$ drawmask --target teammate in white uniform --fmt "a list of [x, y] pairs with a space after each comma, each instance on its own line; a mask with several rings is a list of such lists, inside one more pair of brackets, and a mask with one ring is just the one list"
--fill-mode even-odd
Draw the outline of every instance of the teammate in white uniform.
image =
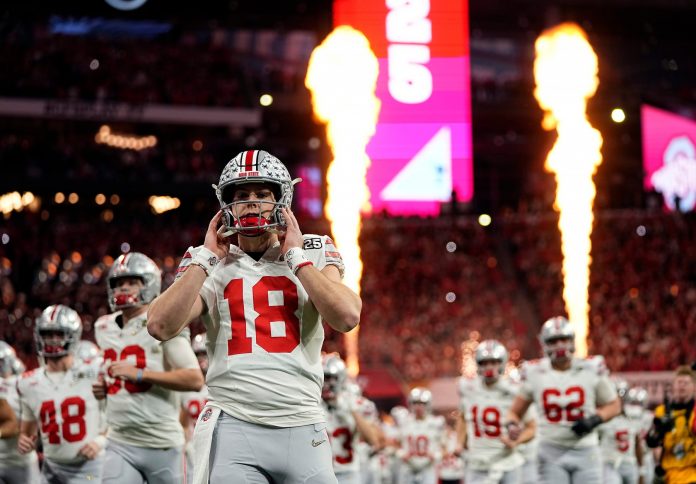
[[518, 445], [528, 441], [535, 435], [536, 427], [535, 416], [529, 411], [524, 419], [524, 429], [516, 440], [510, 439], [503, 425], [503, 420], [508, 412], [518, 391], [518, 386], [503, 376], [508, 359], [508, 352], [502, 344], [495, 340], [485, 340], [478, 345], [475, 352], [478, 379], [460, 379], [460, 421], [459, 434], [462, 439], [461, 447], [466, 447], [467, 484], [518, 484], [521, 480], [521, 471], [524, 459], [517, 449]]
[[625, 411], [625, 405], [628, 397], [629, 385], [625, 380], [614, 380], [616, 390], [622, 402], [622, 413], [598, 427], [600, 439], [600, 445], [604, 469], [603, 474], [603, 484], [638, 484], [639, 474], [639, 468], [642, 463], [643, 451], [641, 444], [641, 432], [640, 423], [628, 417]]
[[[193, 480], [193, 434], [198, 417], [208, 401], [208, 390], [206, 384], [198, 391], [181, 393], [181, 400], [182, 424], [184, 428], [186, 439], [187, 479], [187, 483], [191, 484]], [[192, 348], [197, 359], [204, 377], [207, 373], [208, 367], [208, 359], [206, 347], [206, 334], [202, 333], [194, 336], [191, 343]]]
[[369, 424], [373, 432], [374, 438], [371, 444], [361, 437], [357, 444], [357, 457], [359, 461], [360, 473], [360, 480], [362, 483], [371, 484], [372, 480], [372, 474], [370, 462], [373, 458], [378, 458], [378, 452], [385, 446], [385, 437], [382, 429], [378, 410], [376, 404], [363, 395], [360, 385], [354, 379], [346, 378], [345, 391], [352, 400], [354, 411]]
[[431, 392], [425, 388], [417, 387], [410, 391], [408, 398], [410, 412], [409, 416], [399, 427], [400, 432], [399, 439], [401, 444], [396, 456], [400, 459], [399, 484], [435, 484], [437, 480], [436, 469], [443, 456], [445, 441], [445, 423], [443, 417], [431, 415], [432, 396]]
[[621, 406], [614, 387], [607, 375], [608, 371], [601, 356], [579, 359], [573, 357], [575, 349], [573, 328], [566, 318], [556, 317], [544, 322], [539, 339], [548, 358], [529, 362], [522, 367], [522, 387], [509, 412], [506, 423], [511, 439], [520, 432], [519, 423], [532, 403], [536, 403], [539, 410], [538, 430], [540, 441], [538, 457], [539, 461], [540, 481], [546, 484], [601, 484], [602, 469], [596, 427], [619, 414]]
[[464, 461], [462, 457], [461, 447], [457, 430], [458, 422], [460, 416], [458, 412], [454, 412], [456, 420], [453, 422], [446, 419], [445, 442], [443, 457], [438, 469], [439, 484], [460, 484], [463, 482], [465, 475]]
[[159, 294], [161, 281], [160, 269], [145, 255], [134, 252], [119, 256], [110, 269], [107, 278], [108, 302], [114, 313], [99, 318], [95, 324], [95, 335], [97, 343], [103, 352], [106, 374], [93, 391], [100, 396], [106, 395], [109, 430], [104, 476], [104, 483], [140, 482], [144, 480], [150, 484], [185, 482], [184, 432], [179, 419], [179, 392], [201, 389], [204, 379], [191, 347], [187, 331], [164, 344], [150, 336], [146, 328], [146, 313], [149, 303]]
[[643, 478], [643, 483], [652, 483], [654, 477], [655, 461], [652, 449], [647, 446], [646, 437], [652, 426], [654, 417], [653, 413], [648, 408], [648, 393], [644, 388], [638, 387], [634, 387], [629, 389], [624, 407], [624, 411], [627, 416], [639, 426], [640, 430], [640, 437], [639, 441], [643, 457], [641, 466], [639, 470], [639, 476]]
[[358, 484], [362, 483], [358, 446], [360, 437], [364, 438], [370, 446], [377, 444], [377, 436], [376, 431], [373, 427], [360, 413], [353, 395], [349, 394], [345, 389], [346, 377], [346, 366], [342, 359], [336, 354], [328, 354], [323, 357], [324, 382], [322, 392], [322, 406], [325, 412], [327, 420], [327, 428], [333, 455], [333, 467], [339, 484]]
[[[17, 447], [19, 430], [19, 421], [21, 421], [21, 408], [16, 386], [18, 377], [24, 372], [25, 368], [23, 364], [16, 355], [15, 350], [4, 341], [0, 341], [0, 399], [4, 400], [10, 408], [4, 408], [3, 414], [9, 411], [12, 415], [5, 415], [3, 420], [8, 421], [0, 425], [0, 483], [6, 484], [17, 483], [38, 484], [39, 480], [38, 458], [36, 452], [32, 451], [26, 454], [20, 454]], [[10, 420], [14, 421], [14, 424], [6, 423]]]
[[[206, 380], [210, 399], [196, 426], [194, 440], [196, 452], [195, 482], [244, 482], [327, 483], [336, 482], [326, 430], [326, 420], [321, 405], [322, 372], [321, 349], [324, 337], [322, 319], [339, 332], [347, 332], [358, 324], [361, 307], [360, 297], [342, 283], [343, 261], [329, 237], [316, 235], [303, 235], [290, 208], [294, 183], [285, 166], [275, 157], [264, 151], [253, 150], [240, 153], [227, 164], [216, 187], [216, 194], [222, 208], [210, 221], [203, 246], [189, 249], [182, 260], [178, 280], [151, 304], [148, 329], [157, 339], [166, 340], [179, 333], [193, 319], [203, 315], [207, 330], [207, 346], [211, 360]], [[228, 236], [237, 233], [237, 246]]]
[[35, 339], [38, 355], [45, 360], [45, 365], [20, 377], [17, 384], [21, 408], [20, 436], [18, 442], [19, 453], [25, 454], [35, 450], [37, 427], [40, 433], [44, 456], [42, 471], [42, 482], [50, 483], [83, 484], [101, 480], [103, 468], [105, 438], [103, 434], [105, 428], [103, 415], [91, 390], [93, 380], [81, 376], [75, 371], [73, 353], [82, 331], [81, 320], [75, 311], [63, 305], [55, 305], [47, 307], [35, 321]]

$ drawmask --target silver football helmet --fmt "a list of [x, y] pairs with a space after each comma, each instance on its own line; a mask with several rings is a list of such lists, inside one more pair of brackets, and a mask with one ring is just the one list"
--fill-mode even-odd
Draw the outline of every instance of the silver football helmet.
[[[248, 150], [240, 153], [227, 163], [221, 174], [218, 184], [213, 186], [224, 216], [226, 231], [223, 235], [229, 235], [236, 233], [249, 237], [259, 236], [268, 231], [274, 231], [278, 232], [284, 230], [285, 222], [280, 211], [284, 207], [289, 207], [292, 201], [294, 185], [300, 182], [300, 178], [292, 179], [286, 167], [278, 158], [263, 150]], [[258, 202], [246, 200], [234, 201], [234, 193], [237, 188], [246, 183], [263, 183], [269, 185], [275, 196], [275, 202], [264, 202], [274, 205], [269, 213], [261, 213], [239, 217], [235, 215], [235, 208], [241, 205]]]
[[[148, 257], [141, 253], [135, 252], [120, 255], [109, 269], [107, 280], [107, 293], [109, 305], [112, 311], [115, 311], [148, 304], [160, 294], [161, 288], [161, 272], [158, 266]], [[117, 294], [115, 290], [119, 279], [127, 277], [139, 278], [144, 283], [137, 295]]]
[[[35, 321], [35, 339], [38, 355], [44, 357], [60, 357], [74, 352], [82, 332], [82, 325], [81, 320], [77, 312], [66, 306], [58, 304], [47, 307]], [[51, 333], [62, 333], [63, 336], [57, 337]]]
[[647, 409], [648, 403], [648, 393], [646, 389], [641, 387], [634, 387], [628, 390], [627, 397], [627, 403], [633, 404]]
[[78, 362], [90, 365], [95, 364], [93, 365], [100, 366], [102, 358], [100, 350], [96, 344], [88, 340], [81, 340], [76, 344], [75, 357]]
[[0, 378], [8, 376], [13, 373], [12, 368], [12, 364], [16, 357], [16, 353], [13, 347], [4, 341], [0, 341]]
[[[477, 373], [485, 380], [491, 382], [496, 380], [504, 374], [506, 365], [508, 360], [508, 353], [505, 347], [499, 341], [490, 339], [482, 341], [477, 347], [475, 351], [475, 360], [477, 364]], [[488, 361], [498, 361], [500, 364], [496, 372], [491, 368], [483, 368], [483, 364]]]
[[409, 409], [414, 413], [417, 404], [423, 404], [425, 409], [425, 413], [430, 413], [432, 406], [432, 393], [428, 389], [421, 387], [414, 387], [409, 393], [408, 397], [408, 401]]
[[322, 364], [324, 375], [324, 382], [322, 390], [322, 398], [325, 400], [334, 400], [343, 389], [347, 374], [346, 365], [339, 355], [335, 353], [323, 355]]
[[629, 418], [636, 419], [643, 417], [645, 410], [648, 406], [648, 394], [646, 389], [641, 387], [633, 387], [628, 390], [624, 402], [624, 412]]
[[401, 405], [395, 405], [390, 411], [390, 415], [394, 421], [397, 426], [401, 426], [407, 421], [409, 416], [409, 412], [407, 408]]
[[625, 379], [619, 378], [612, 378], [612, 380], [616, 389], [617, 393], [619, 397], [623, 402], [627, 402], [628, 397], [628, 393], [630, 389], [629, 383]]
[[[542, 347], [545, 354], [553, 361], [561, 359], [572, 358], [575, 351], [575, 333], [571, 323], [566, 317], [558, 316], [547, 320], [542, 326], [539, 338]], [[569, 343], [561, 345], [556, 341], [560, 339], [570, 339]]]
[[18, 376], [22, 374], [26, 371], [26, 367], [24, 363], [15, 354], [15, 356], [11, 363], [11, 372], [14, 376]]

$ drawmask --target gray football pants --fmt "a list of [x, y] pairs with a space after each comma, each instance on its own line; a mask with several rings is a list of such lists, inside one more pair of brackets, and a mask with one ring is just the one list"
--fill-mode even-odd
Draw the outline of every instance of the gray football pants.
[[209, 484], [337, 484], [332, 465], [332, 454], [325, 423], [286, 428], [267, 427], [242, 421], [221, 412], [213, 432], [209, 460]]
[[472, 469], [467, 470], [465, 484], [521, 484], [522, 468], [521, 466], [509, 471], [501, 471], [492, 473], [489, 471], [476, 470]]
[[80, 464], [64, 464], [53, 462], [47, 459], [43, 463], [41, 474], [41, 484], [92, 484], [101, 480], [105, 456], [101, 455], [93, 460], [87, 460]]
[[639, 469], [637, 463], [633, 462], [621, 462], [619, 466], [616, 466], [612, 463], [604, 463], [604, 484], [638, 484], [639, 480]]
[[566, 448], [554, 445], [543, 441], [539, 446], [538, 458], [540, 483], [545, 484], [602, 484], [602, 466], [599, 447], [593, 446], [582, 448]]
[[40, 473], [37, 462], [35, 461], [25, 466], [21, 466], [0, 468], [0, 484], [38, 484]]
[[183, 447], [177, 447], [166, 449], [147, 448], [130, 445], [107, 440], [103, 480], [103, 484], [141, 484], [145, 481], [149, 484], [185, 484], [185, 460]]

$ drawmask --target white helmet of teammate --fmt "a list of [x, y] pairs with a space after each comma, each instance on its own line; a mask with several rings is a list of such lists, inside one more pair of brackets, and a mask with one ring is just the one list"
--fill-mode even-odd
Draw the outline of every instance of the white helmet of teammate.
[[60, 357], [74, 352], [82, 332], [82, 325], [81, 320], [77, 312], [66, 306], [58, 304], [47, 307], [35, 321], [35, 339], [38, 355], [44, 357]]
[[571, 323], [566, 317], [558, 316], [547, 320], [542, 326], [539, 338], [544, 352], [552, 361], [562, 360], [572, 358], [575, 351], [575, 333]]
[[82, 364], [100, 366], [103, 360], [99, 347], [94, 343], [88, 340], [81, 340], [76, 344], [75, 357], [78, 362]]
[[15, 355], [14, 358], [11, 363], [11, 373], [16, 376], [18, 376], [22, 374], [26, 371], [26, 367], [25, 365], [20, 358]]
[[324, 381], [322, 391], [322, 398], [326, 401], [331, 401], [336, 399], [343, 389], [347, 374], [346, 366], [344, 362], [337, 353], [324, 354], [322, 360], [322, 364], [324, 376]]
[[[248, 237], [260, 236], [267, 231], [279, 231], [284, 228], [285, 222], [280, 211], [283, 207], [290, 207], [293, 196], [294, 187], [301, 179], [292, 179], [286, 167], [278, 158], [263, 150], [251, 150], [241, 152], [228, 162], [223, 170], [217, 185], [213, 185], [218, 200], [222, 209], [227, 230], [226, 234], [238, 233]], [[240, 205], [258, 202], [246, 200], [234, 201], [234, 193], [242, 184], [259, 183], [268, 184], [275, 196], [275, 202], [265, 202], [273, 205], [269, 212], [239, 217], [235, 214], [235, 208]]]
[[0, 341], [0, 378], [7, 377], [13, 373], [12, 366], [13, 362], [16, 358], [16, 353], [13, 347], [4, 341]]
[[401, 405], [395, 405], [390, 411], [390, 415], [394, 421], [397, 426], [401, 426], [405, 423], [409, 416], [409, 410], [405, 407]]
[[205, 375], [207, 372], [209, 363], [208, 358], [206, 344], [206, 332], [194, 336], [191, 343], [193, 350], [198, 360], [200, 368]]
[[[497, 381], [498, 378], [504, 374], [506, 365], [508, 360], [508, 353], [505, 347], [501, 343], [496, 340], [489, 339], [480, 342], [475, 351], [475, 360], [477, 364], [477, 374], [487, 382], [491, 383]], [[485, 363], [493, 361], [499, 363], [497, 370], [491, 367], [486, 367]]]
[[355, 380], [351, 378], [347, 378], [345, 382], [344, 387], [347, 393], [355, 397], [362, 397], [362, 388]]
[[624, 407], [624, 411], [629, 418], [640, 418], [648, 405], [648, 394], [646, 389], [641, 387], [633, 387], [627, 391]]
[[626, 380], [622, 378], [614, 377], [612, 380], [616, 389], [617, 393], [619, 397], [624, 403], [628, 401], [628, 393], [630, 389], [630, 385]]
[[[158, 266], [148, 257], [141, 253], [131, 252], [122, 255], [117, 258], [109, 270], [107, 278], [107, 292], [109, 307], [114, 311], [148, 304], [160, 294], [161, 288], [161, 272]], [[117, 293], [116, 289], [118, 280], [123, 278], [137, 278], [141, 280], [143, 285], [137, 294]]]
[[426, 414], [430, 414], [432, 407], [432, 393], [428, 389], [421, 387], [415, 387], [409, 392], [408, 399], [409, 410], [414, 413], [417, 418], [421, 418]]

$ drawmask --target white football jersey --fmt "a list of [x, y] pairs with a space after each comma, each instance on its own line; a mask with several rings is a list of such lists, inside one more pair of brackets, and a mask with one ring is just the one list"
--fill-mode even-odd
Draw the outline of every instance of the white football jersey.
[[80, 377], [73, 369], [63, 372], [49, 372], [43, 367], [20, 376], [17, 387], [21, 404], [21, 420], [26, 421], [36, 421], [39, 429], [44, 453], [47, 459], [60, 463], [83, 463], [86, 459], [78, 454], [79, 450], [98, 436], [103, 426], [103, 416], [98, 402], [92, 392], [93, 380]]
[[[140, 368], [161, 372], [170, 370], [164, 356], [164, 347], [170, 342], [160, 342], [149, 334], [146, 327], [147, 322], [145, 313], [132, 319], [121, 329], [116, 320], [121, 313], [117, 312], [99, 318], [95, 324], [95, 339], [104, 356], [105, 380], [107, 384], [107, 419], [109, 426], [108, 438], [131, 445], [149, 448], [170, 448], [184, 445], [184, 434], [179, 419], [179, 392], [148, 383], [138, 383], [109, 377], [108, 368], [113, 361], [126, 360]], [[177, 336], [185, 339], [190, 346], [188, 329]]]
[[322, 401], [322, 407], [326, 415], [327, 427], [327, 432], [329, 436], [333, 455], [333, 467], [335, 473], [359, 472], [360, 468], [360, 463], [358, 453], [358, 434], [356, 421], [351, 410], [351, 404], [347, 400], [343, 400], [344, 396], [339, 395], [335, 406], [329, 406], [326, 402]]
[[570, 369], [566, 371], [553, 370], [549, 358], [527, 362], [521, 367], [522, 384], [520, 395], [527, 400], [536, 403], [539, 412], [538, 421], [538, 434], [542, 442], [548, 442], [563, 447], [584, 447], [598, 445], [598, 436], [596, 430], [580, 438], [570, 429], [577, 420], [596, 414], [596, 408], [609, 403], [618, 397], [614, 386], [609, 379], [603, 356], [593, 356], [586, 359], [573, 358]]
[[448, 428], [445, 431], [445, 448], [443, 458], [439, 466], [438, 475], [441, 480], [452, 480], [461, 481], [465, 475], [464, 461], [461, 457], [454, 454], [457, 444], [457, 433], [454, 429]]
[[[35, 451], [23, 455], [19, 453], [17, 447], [18, 437], [0, 439], [0, 468], [15, 467], [24, 467], [37, 461], [37, 456]], [[4, 379], [0, 377], [0, 399], [6, 400], [14, 413], [18, 422], [21, 421], [21, 408], [19, 396], [17, 392], [17, 382], [18, 378], [14, 375]]]
[[606, 422], [598, 427], [603, 461], [617, 465], [623, 462], [629, 462], [637, 465], [636, 449], [635, 446], [636, 438], [641, 432], [640, 423], [630, 418], [623, 414], [621, 414]]
[[200, 391], [194, 392], [181, 392], [181, 406], [183, 411], [185, 411], [189, 418], [190, 426], [190, 430], [192, 431], [198, 419], [200, 412], [204, 407], [208, 400], [208, 390], [205, 384]]
[[405, 461], [409, 463], [413, 468], [424, 469], [433, 465], [437, 465], [442, 458], [445, 441], [445, 421], [441, 416], [427, 415], [422, 419], [417, 419], [411, 414], [399, 428], [400, 433], [399, 437], [400, 441], [399, 457], [405, 457]]
[[[323, 375], [321, 356], [324, 333], [320, 315], [300, 282], [292, 273], [280, 254], [280, 244], [275, 244], [257, 261], [235, 245], [231, 245], [228, 256], [217, 265], [199, 292], [208, 310], [203, 319], [206, 325], [209, 368], [206, 377], [209, 393], [209, 404], [240, 420], [275, 427], [290, 427], [322, 422], [326, 419], [320, 404]], [[304, 253], [318, 270], [333, 264], [343, 273], [342, 259], [329, 237], [304, 234]], [[178, 272], [186, 271], [199, 248], [189, 248], [182, 260]]]
[[[380, 426], [379, 413], [374, 402], [361, 395], [353, 395], [352, 408], [357, 414], [369, 423], [376, 426]], [[368, 479], [370, 464], [370, 459], [372, 452], [372, 447], [361, 436], [358, 441], [356, 451], [358, 458], [361, 475], [361, 479], [367, 481]]]
[[[460, 410], [466, 421], [467, 437], [467, 464], [475, 470], [486, 470], [495, 464], [496, 468], [502, 470], [510, 470], [522, 465], [524, 461], [523, 456], [516, 450], [510, 450], [500, 439], [506, 431], [503, 426], [503, 422], [520, 387], [506, 378], [501, 377], [495, 384], [489, 387], [482, 382], [480, 378], [466, 379], [460, 379]], [[524, 420], [528, 421], [534, 418], [531, 411], [526, 413]]]

